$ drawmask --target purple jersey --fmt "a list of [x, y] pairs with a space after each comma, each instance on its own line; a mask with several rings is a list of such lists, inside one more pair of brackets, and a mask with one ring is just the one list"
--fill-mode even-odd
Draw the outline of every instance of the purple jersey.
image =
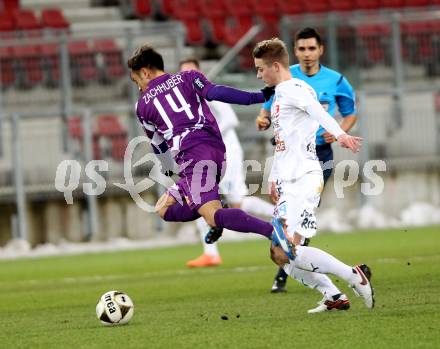
[[200, 143], [209, 142], [224, 147], [223, 142], [216, 120], [206, 102], [207, 92], [214, 85], [206, 79], [204, 75], [196, 71], [188, 71], [175, 74], [166, 73], [150, 81], [147, 89], [138, 100], [137, 107], [137, 115], [148, 137], [152, 139], [155, 132], [165, 139], [169, 148], [176, 154], [183, 150], [193, 147]]

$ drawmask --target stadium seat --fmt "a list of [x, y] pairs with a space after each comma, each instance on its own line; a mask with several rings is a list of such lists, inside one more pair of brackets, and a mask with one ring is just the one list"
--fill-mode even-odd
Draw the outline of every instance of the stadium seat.
[[251, 17], [253, 14], [252, 1], [250, 0], [243, 0], [239, 1], [233, 0], [224, 0], [225, 8], [229, 16], [240, 18], [243, 17]]
[[304, 7], [306, 12], [313, 13], [319, 13], [328, 12], [329, 10], [329, 1], [327, 0], [317, 0], [313, 1], [304, 1]]
[[15, 61], [16, 69], [18, 76], [18, 86], [22, 88], [30, 88], [38, 84], [43, 80], [43, 76], [40, 47], [37, 45], [27, 45], [25, 46], [14, 46], [12, 49], [12, 54]]
[[41, 16], [41, 20], [42, 26], [46, 28], [59, 29], [67, 29], [70, 27], [70, 23], [68, 21], [64, 16], [61, 10], [57, 8], [45, 8], [47, 9], [42, 9]]
[[175, 15], [175, 5], [174, 7], [175, 0], [162, 0], [161, 3], [161, 13], [166, 16], [169, 17], [174, 17]]
[[354, 4], [352, 0], [330, 0], [329, 3], [329, 10], [332, 11], [350, 11], [354, 10]]
[[253, 13], [257, 15], [261, 20], [265, 24], [269, 26], [279, 26], [280, 13], [277, 2], [269, 2], [262, 6], [260, 0], [251, 0], [251, 5], [253, 9]]
[[125, 75], [126, 70], [124, 65], [123, 58], [123, 54], [121, 50], [113, 39], [98, 39], [100, 40], [95, 40], [94, 45], [95, 51], [98, 55], [102, 55], [102, 62], [103, 64], [100, 71], [100, 79], [103, 83], [107, 83], [112, 81]]
[[83, 135], [82, 130], [82, 118], [79, 116], [73, 116], [68, 119], [68, 126], [69, 134], [72, 138], [77, 139], [82, 139]]
[[14, 66], [13, 51], [11, 47], [0, 47], [0, 60], [1, 86], [3, 90], [13, 85], [15, 81], [15, 71]]
[[403, 7], [404, 3], [404, 1], [402, 0], [381, 0], [381, 7], [384, 8], [388, 8], [397, 9]]
[[3, 0], [3, 10], [6, 12], [12, 13], [14, 11], [18, 10], [20, 7], [20, 0]]
[[202, 29], [201, 24], [201, 20], [199, 3], [197, 1], [185, 0], [179, 0], [173, 2], [171, 5], [175, 7], [174, 18], [180, 21], [185, 25], [186, 29], [186, 40], [189, 45], [202, 45], [205, 41], [205, 34]]
[[34, 36], [41, 36], [41, 33], [38, 31], [42, 28], [37, 18], [32, 10], [17, 10], [12, 12], [14, 18], [15, 24], [17, 30], [28, 31], [27, 36], [31, 37]]
[[[75, 154], [76, 156], [79, 155], [84, 154], [83, 126], [83, 120], [81, 116], [73, 116], [68, 119], [68, 129], [69, 135], [73, 140], [79, 144], [79, 149], [78, 151], [82, 154]], [[100, 146], [99, 141], [100, 137], [97, 131], [92, 131], [92, 153], [93, 159], [97, 160], [102, 158]]]
[[381, 7], [380, 0], [354, 0], [354, 7], [355, 9], [364, 10], [376, 10], [380, 8]]
[[44, 78], [44, 82], [45, 86], [50, 87], [55, 87], [59, 86], [60, 74], [59, 59], [60, 61], [60, 47], [56, 44], [44, 44], [40, 45], [40, 49], [42, 60], [42, 66], [44, 73], [45, 77]]
[[0, 32], [11, 32], [15, 30], [16, 28], [14, 18], [11, 13], [7, 12], [0, 12]]
[[246, 20], [241, 21], [237, 18], [229, 18], [228, 23], [225, 29], [225, 44], [231, 47], [235, 45], [239, 40], [253, 25], [252, 18], [246, 18]]
[[229, 46], [233, 46], [253, 25], [253, 13], [252, 4], [250, 0], [244, 0], [237, 3], [236, 1], [232, 0], [224, 0], [227, 13], [229, 14], [225, 31], [225, 44]]
[[305, 11], [304, 6], [302, 1], [295, 1], [277, 0], [276, 2], [281, 14], [284, 15], [296, 15], [301, 14]]
[[70, 57], [70, 62], [72, 77], [72, 81], [76, 86], [81, 86], [89, 82], [97, 79], [98, 75], [95, 59], [95, 55], [93, 50], [89, 48], [87, 41], [73, 41], [68, 43], [68, 49]]
[[357, 34], [366, 53], [367, 54], [360, 58], [363, 59], [363, 64], [369, 66], [375, 64], [386, 63], [388, 59], [387, 54], [385, 47], [388, 47], [388, 45], [382, 41], [390, 35], [390, 27], [387, 25], [364, 25], [356, 28]]
[[118, 119], [117, 115], [102, 115], [98, 117], [98, 122], [96, 134], [100, 137], [104, 137], [110, 140], [111, 148], [111, 157], [115, 160], [121, 160], [123, 159], [128, 142], [128, 138], [127, 133], [123, 128]]
[[429, 6], [430, 4], [430, 0], [404, 0], [404, 6], [409, 7], [414, 7]]
[[211, 38], [213, 42], [218, 43], [223, 42], [225, 38], [226, 16], [226, 10], [224, 2], [221, 0], [202, 0], [200, 3], [200, 11], [202, 15], [205, 19], [210, 27], [211, 33]]
[[432, 23], [428, 21], [429, 22], [414, 22], [402, 23], [401, 27], [403, 42], [404, 56], [409, 59], [410, 62], [414, 64], [419, 64], [433, 61], [432, 60], [434, 55], [433, 34], [433, 30]]
[[151, 17], [152, 13], [152, 7], [151, 0], [133, 0], [132, 3], [133, 8], [135, 16], [139, 18]]

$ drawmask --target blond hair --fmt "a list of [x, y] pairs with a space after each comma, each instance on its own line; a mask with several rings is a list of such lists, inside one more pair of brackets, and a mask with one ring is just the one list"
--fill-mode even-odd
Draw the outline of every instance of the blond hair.
[[286, 69], [289, 65], [289, 59], [288, 52], [286, 46], [284, 42], [278, 38], [271, 38], [273, 39], [261, 41], [257, 43], [253, 50], [253, 57], [261, 59], [267, 64], [271, 65], [275, 62], [282, 64]]

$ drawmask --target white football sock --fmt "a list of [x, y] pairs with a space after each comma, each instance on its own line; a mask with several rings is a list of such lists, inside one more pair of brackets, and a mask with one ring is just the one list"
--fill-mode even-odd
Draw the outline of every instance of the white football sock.
[[246, 212], [258, 215], [262, 215], [270, 217], [273, 215], [274, 210], [274, 206], [266, 201], [260, 198], [253, 196], [244, 196], [241, 205], [241, 209], [245, 211]]
[[293, 263], [296, 267], [301, 269], [319, 273], [335, 275], [352, 285], [358, 279], [358, 275], [354, 273], [352, 267], [343, 263], [331, 255], [317, 248], [304, 246], [296, 246], [296, 257]]
[[203, 246], [204, 250], [204, 253], [213, 256], [219, 256], [219, 252], [217, 247], [217, 243], [209, 244], [206, 243], [204, 239], [206, 235], [210, 229], [210, 227], [202, 217], [196, 220], [197, 228], [199, 232]]
[[286, 264], [284, 267], [285, 272], [290, 276], [304, 285], [309, 287], [313, 289], [317, 289], [325, 298], [330, 299], [335, 295], [342, 293], [333, 283], [330, 278], [326, 275], [312, 272], [300, 269], [291, 264]]

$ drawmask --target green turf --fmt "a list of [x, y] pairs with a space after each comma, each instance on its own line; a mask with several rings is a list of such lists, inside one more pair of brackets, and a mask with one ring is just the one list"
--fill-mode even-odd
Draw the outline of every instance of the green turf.
[[[361, 300], [355, 297], [343, 282], [336, 282], [350, 297], [352, 308], [348, 311], [309, 315], [305, 312], [321, 298], [318, 293], [289, 280], [288, 293], [273, 295], [269, 291], [275, 270], [268, 257], [268, 242], [260, 241], [221, 244], [224, 265], [215, 269], [187, 270], [184, 262], [200, 253], [200, 246], [188, 246], [163, 249], [96, 254], [54, 258], [26, 259], [0, 262], [0, 348], [282, 348], [439, 348], [440, 342], [440, 227], [431, 227], [320, 236], [313, 240], [313, 245], [327, 250], [348, 264], [367, 262], [373, 269], [373, 283], [377, 296], [377, 307], [372, 311], [365, 308]], [[112, 289], [124, 290], [135, 302], [135, 314], [129, 325], [109, 328], [101, 325], [94, 315], [96, 301], [102, 293]]]

